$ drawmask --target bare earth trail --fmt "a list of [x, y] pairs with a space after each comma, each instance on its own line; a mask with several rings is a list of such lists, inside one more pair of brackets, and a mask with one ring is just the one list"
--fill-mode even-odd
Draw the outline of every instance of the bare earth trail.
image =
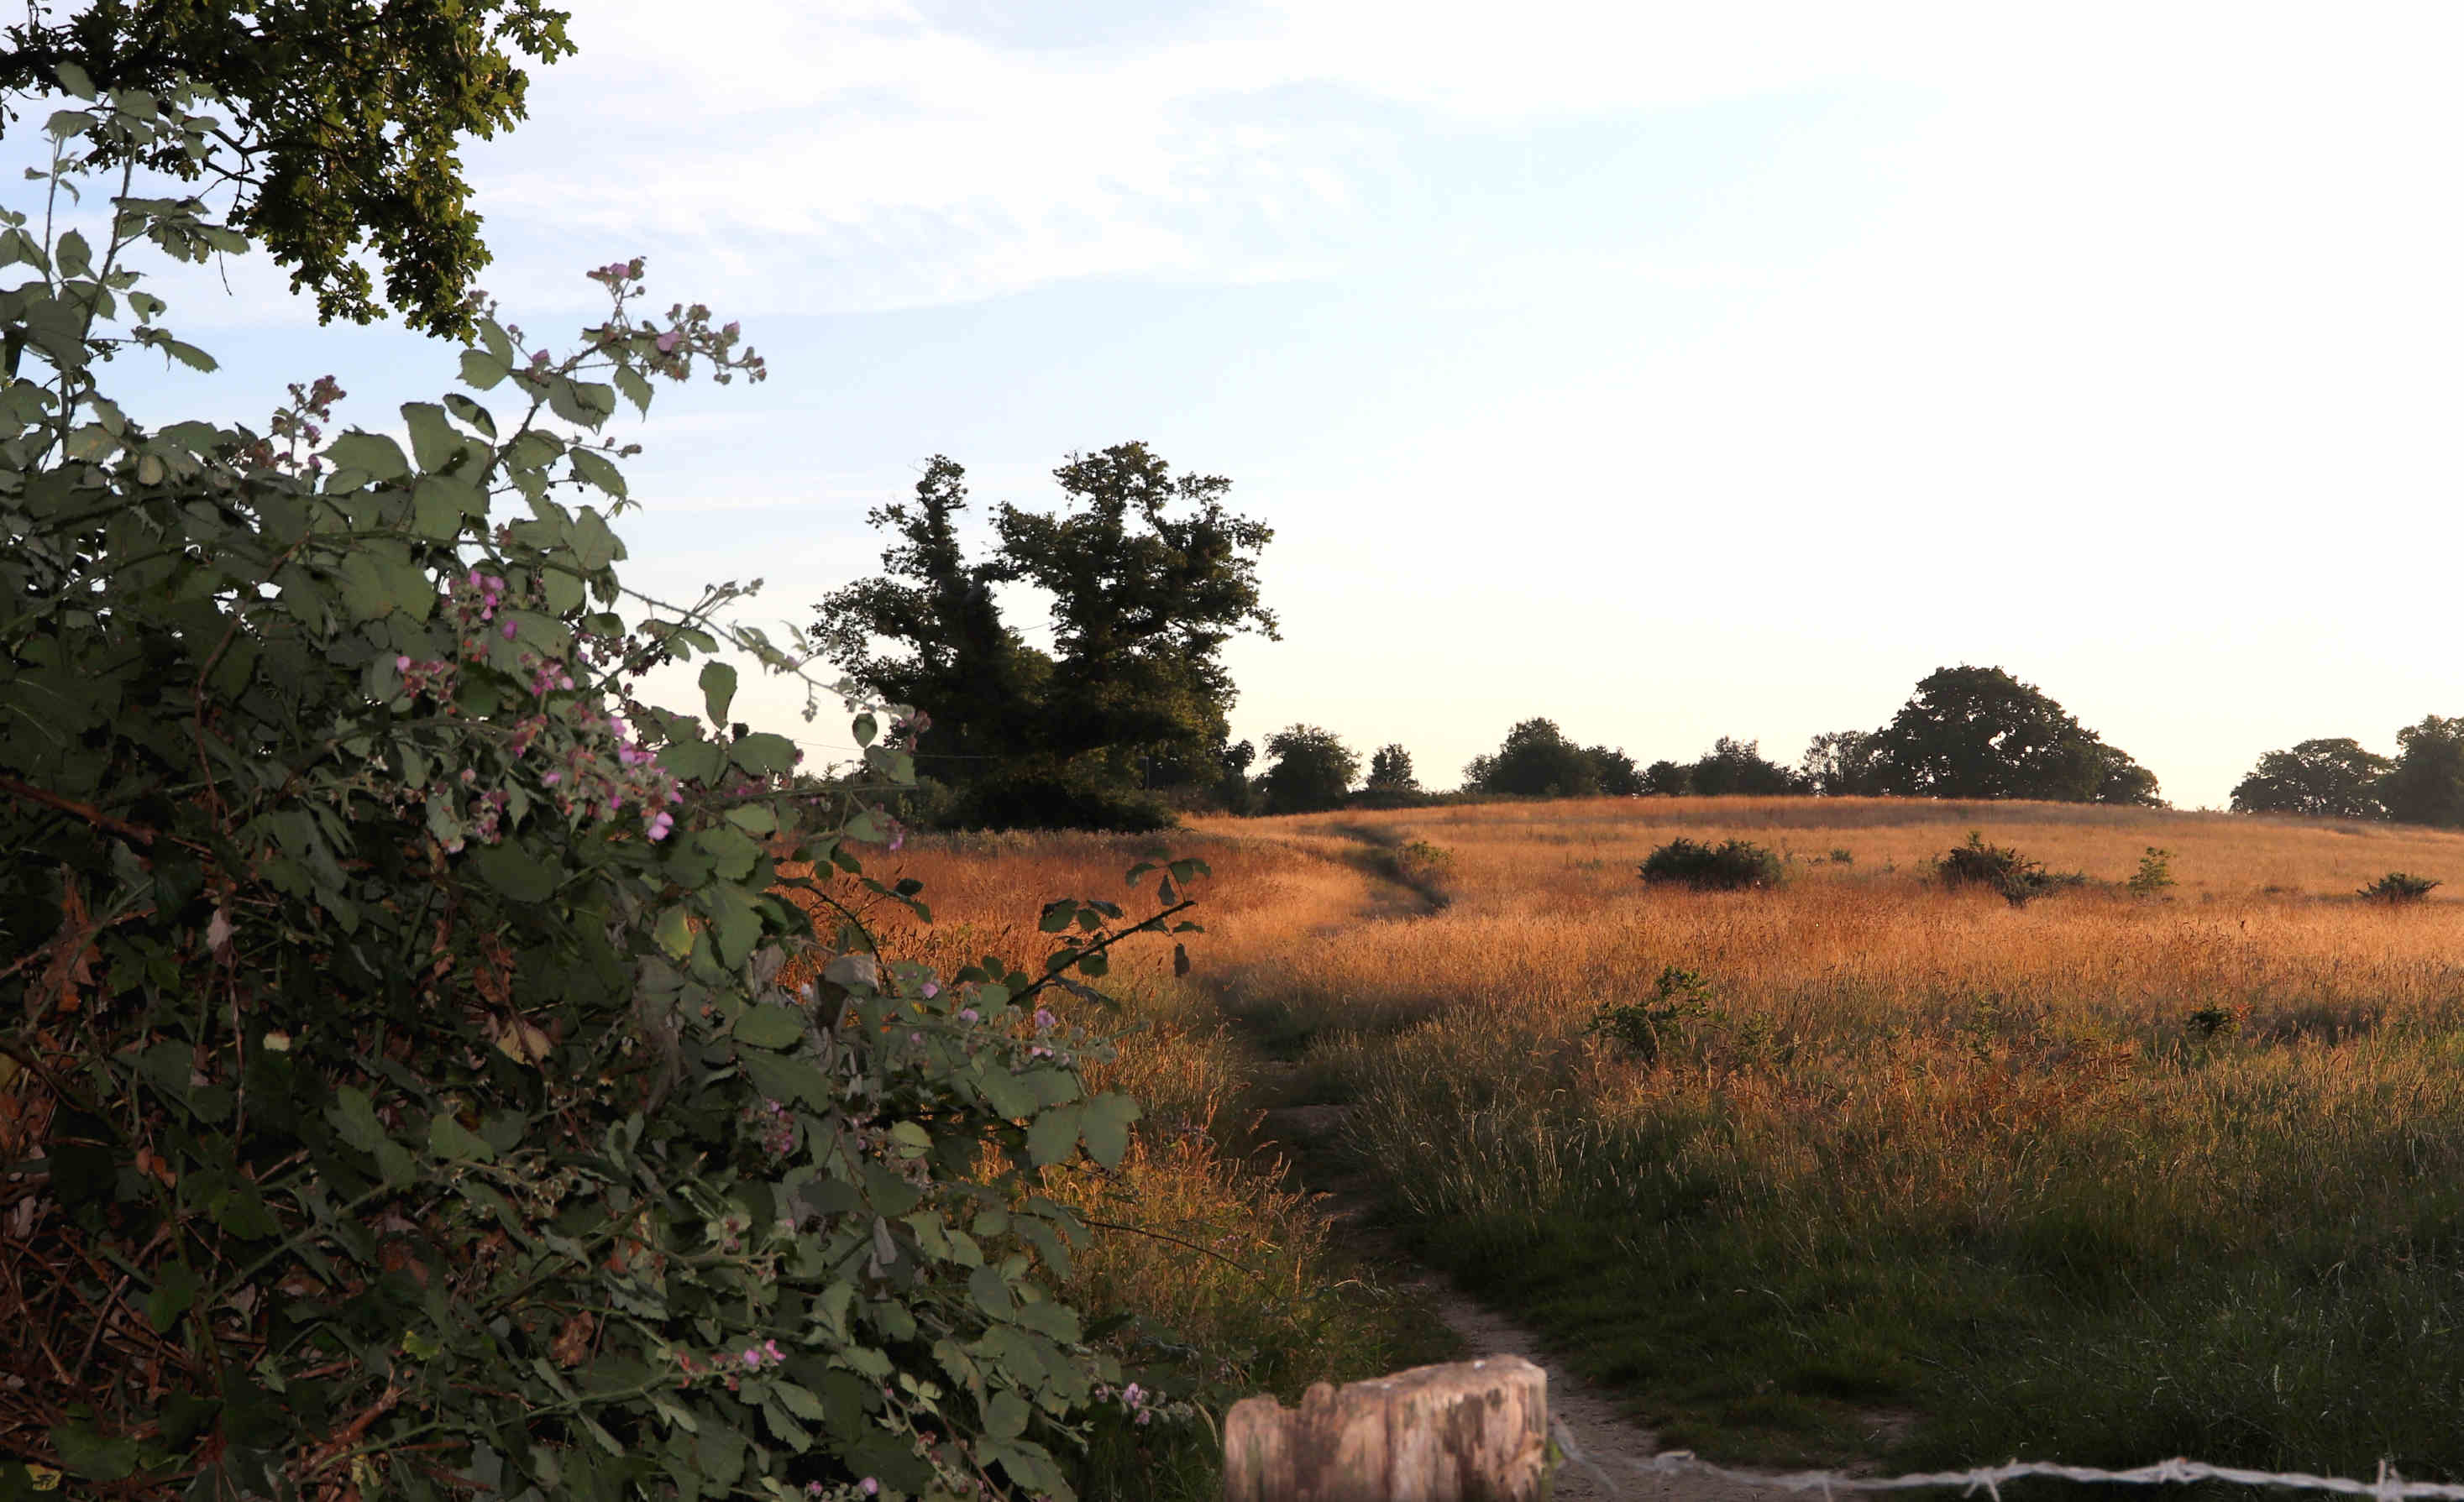
[[[1634, 1466], [1661, 1451], [1655, 1433], [1626, 1417], [1613, 1395], [1577, 1376], [1548, 1353], [1531, 1331], [1463, 1295], [1442, 1273], [1416, 1263], [1375, 1220], [1374, 1195], [1365, 1177], [1340, 1166], [1333, 1147], [1347, 1108], [1338, 1105], [1304, 1105], [1268, 1110], [1262, 1124], [1265, 1137], [1312, 1167], [1306, 1181], [1332, 1222], [1334, 1239], [1364, 1260], [1382, 1267], [1423, 1301], [1464, 1343], [1471, 1357], [1515, 1355], [1540, 1365], [1546, 1373], [1551, 1419], [1565, 1426], [1588, 1465], [1566, 1461], [1557, 1469], [1551, 1495], [1555, 1502], [1757, 1502], [1803, 1494], [1708, 1477], [1640, 1474]], [[1276, 1061], [1259, 1066], [1267, 1083], [1295, 1071], [1297, 1065]]]
[[[1531, 1330], [1464, 1295], [1443, 1273], [1419, 1263], [1378, 1221], [1375, 1186], [1344, 1156], [1338, 1143], [1348, 1107], [1334, 1104], [1272, 1105], [1290, 1097], [1297, 1063], [1264, 1059], [1256, 1065], [1255, 1097], [1268, 1106], [1260, 1119], [1261, 1151], [1287, 1158], [1329, 1216], [1334, 1240], [1417, 1295], [1462, 1339], [1471, 1357], [1517, 1355], [1544, 1368], [1551, 1421], [1564, 1426], [1583, 1459], [1559, 1465], [1551, 1492], [1554, 1502], [1762, 1502], [1804, 1493], [1705, 1476], [1639, 1473], [1634, 1465], [1662, 1452], [1654, 1431], [1627, 1417], [1616, 1396], [1576, 1375], [1547, 1352]], [[1431, 915], [1441, 903], [1398, 882], [1370, 875], [1354, 923], [1409, 922]], [[1362, 831], [1344, 831], [1375, 846], [1383, 843]]]

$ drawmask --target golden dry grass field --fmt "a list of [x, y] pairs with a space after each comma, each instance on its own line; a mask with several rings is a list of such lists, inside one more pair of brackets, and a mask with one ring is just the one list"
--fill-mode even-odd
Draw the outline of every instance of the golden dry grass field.
[[[883, 856], [877, 868], [922, 879], [942, 923], [895, 941], [943, 951], [1035, 954], [1034, 909], [1051, 895], [1117, 895], [1120, 869], [1158, 845], [1212, 862], [1192, 977], [1175, 981], [1162, 945], [1114, 971], [1139, 1021], [1113, 1077], [1152, 1103], [1143, 1155], [1106, 1194], [1267, 1274], [1253, 1278], [1151, 1238], [1110, 1236], [1081, 1276], [1091, 1302], [1160, 1304], [1197, 1339], [1235, 1345], [1269, 1385], [1367, 1363], [1402, 1347], [1396, 1312], [1310, 1297], [1330, 1265], [1307, 1203], [1249, 1168], [1260, 1056], [1294, 1058], [1309, 1100], [1342, 1109], [1344, 1148], [1387, 1189], [1389, 1213], [1421, 1254], [1540, 1328], [1669, 1434], [1712, 1453], [1764, 1461], [1887, 1451], [1903, 1462], [2033, 1457], [2132, 1464], [2166, 1456], [2363, 1473], [2384, 1455], [2414, 1473], [2464, 1477], [2464, 836], [2406, 827], [2043, 805], [1784, 798], [1491, 804], [1202, 823], [1166, 838], [963, 837]], [[1707, 894], [1642, 884], [1637, 867], [1676, 837], [1752, 839], [1789, 858], [1777, 889]], [[2104, 883], [2013, 906], [1987, 892], [1944, 890], [1927, 866], [1969, 833]], [[2394, 869], [2452, 882], [2407, 908], [2359, 901], [2355, 889]], [[2142, 897], [2122, 888], [2151, 845], [2167, 852], [2174, 886]], [[1265, 1360], [1275, 1342], [1311, 1341], [1295, 1360]]]

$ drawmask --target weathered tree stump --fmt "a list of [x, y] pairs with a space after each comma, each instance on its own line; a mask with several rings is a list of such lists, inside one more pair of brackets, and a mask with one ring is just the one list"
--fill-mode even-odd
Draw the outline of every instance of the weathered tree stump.
[[1248, 1398], [1233, 1406], [1225, 1420], [1224, 1502], [1539, 1502], [1547, 1468], [1546, 1377], [1540, 1366], [1508, 1355], [1473, 1361], [1421, 1367], [1335, 1389], [1323, 1382], [1309, 1389], [1297, 1410], [1287, 1410], [1270, 1397]]

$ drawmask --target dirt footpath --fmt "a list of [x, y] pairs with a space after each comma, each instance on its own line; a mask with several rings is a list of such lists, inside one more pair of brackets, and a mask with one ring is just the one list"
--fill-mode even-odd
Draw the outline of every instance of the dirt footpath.
[[[1422, 1295], [1444, 1322], [1463, 1339], [1472, 1358], [1513, 1355], [1531, 1361], [1547, 1373], [1549, 1409], [1553, 1423], [1562, 1423], [1587, 1464], [1570, 1458], [1556, 1469], [1553, 1502], [1766, 1502], [1807, 1493], [1708, 1476], [1641, 1473], [1634, 1466], [1661, 1452], [1653, 1431], [1624, 1417], [1613, 1397], [1571, 1372], [1546, 1353], [1530, 1331], [1462, 1295], [1442, 1273], [1411, 1263], [1393, 1241], [1370, 1222], [1371, 1202], [1366, 1183], [1338, 1171], [1311, 1177], [1342, 1244], [1395, 1270], [1401, 1285]], [[1265, 1135], [1322, 1166], [1332, 1162], [1327, 1149], [1343, 1123], [1343, 1106], [1309, 1105], [1268, 1111], [1263, 1122]], [[1291, 1066], [1268, 1064], [1269, 1074]]]

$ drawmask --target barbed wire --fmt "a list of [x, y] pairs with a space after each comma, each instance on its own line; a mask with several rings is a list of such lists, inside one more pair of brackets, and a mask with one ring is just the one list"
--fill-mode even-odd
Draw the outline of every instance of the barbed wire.
[[[2211, 1481], [2252, 1487], [2276, 1487], [2368, 1496], [2380, 1502], [2400, 1502], [2416, 1498], [2464, 1502], [2464, 1485], [2406, 1480], [2383, 1460], [2375, 1482], [2299, 1472], [2274, 1472], [2212, 1465], [2177, 1457], [2126, 1470], [2020, 1461], [1965, 1470], [1918, 1473], [1888, 1477], [1856, 1476], [1822, 1470], [1767, 1473], [1737, 1470], [1700, 1460], [1690, 1451], [1678, 1450], [1626, 1462], [1641, 1474], [1657, 1476], [1690, 1474], [1712, 1476], [1746, 1486], [1823, 1494], [1953, 1488], [1971, 1495], [1980, 1491], [2000, 1502], [2000, 1485], [2019, 1479], [2043, 1478], [2087, 1483], [2178, 1484]], [[1602, 1468], [1584, 1455], [1562, 1420], [1551, 1417], [1551, 1427], [1566, 1457], [1581, 1467], [1615, 1498], [1624, 1494]]]

